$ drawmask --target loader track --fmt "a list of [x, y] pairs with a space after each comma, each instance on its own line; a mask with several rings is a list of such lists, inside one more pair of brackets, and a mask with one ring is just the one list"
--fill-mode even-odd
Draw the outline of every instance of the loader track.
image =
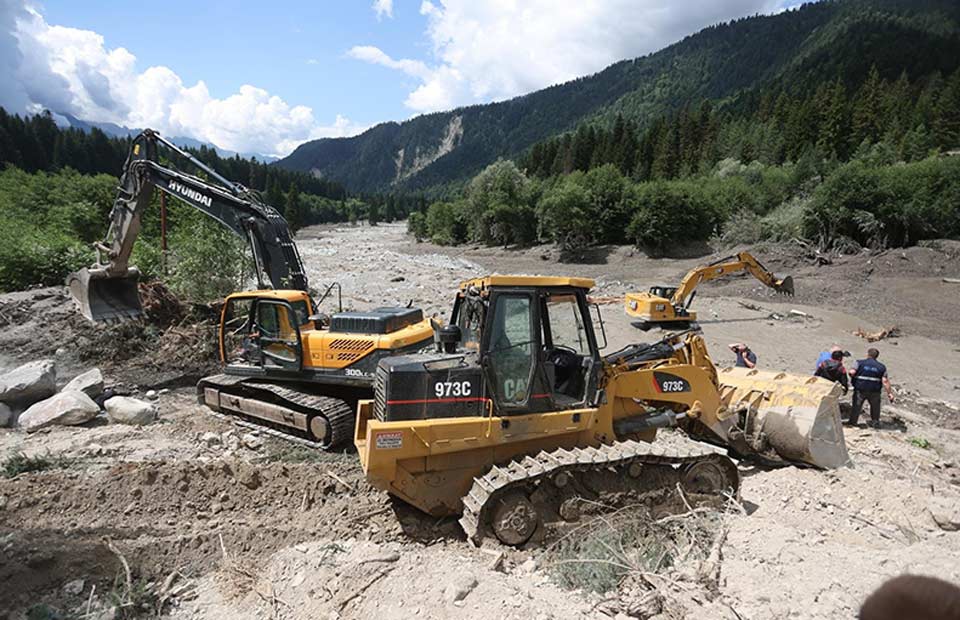
[[[492, 533], [505, 544], [520, 545], [530, 539], [535, 531], [553, 522], [576, 521], [580, 505], [600, 505], [594, 499], [608, 490], [619, 496], [617, 503], [665, 503], [672, 494], [684, 505], [690, 501], [715, 503], [739, 492], [739, 475], [735, 464], [718, 449], [693, 442], [678, 448], [630, 440], [597, 447], [558, 449], [527, 456], [500, 466], [475, 479], [471, 489], [463, 498], [463, 514], [459, 522], [470, 540], [478, 544], [485, 535]], [[683, 494], [678, 492], [678, 485], [684, 488]], [[609, 497], [604, 497], [604, 504], [608, 504]]]
[[355, 421], [355, 410], [345, 401], [334, 397], [322, 396], [289, 387], [252, 378], [228, 375], [214, 375], [201, 380], [197, 386], [201, 404], [204, 404], [203, 395], [204, 388], [214, 387], [222, 393], [239, 396], [267, 398], [273, 402], [312, 417], [322, 417], [326, 423], [326, 436], [319, 440], [309, 432], [281, 423], [272, 422], [259, 417], [235, 411], [219, 412], [208, 409], [214, 416], [233, 421], [243, 426], [260, 430], [268, 434], [297, 444], [326, 450], [338, 448], [351, 442]]

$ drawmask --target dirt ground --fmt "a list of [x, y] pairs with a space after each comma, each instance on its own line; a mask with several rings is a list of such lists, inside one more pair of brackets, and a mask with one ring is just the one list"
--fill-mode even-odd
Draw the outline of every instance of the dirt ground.
[[[109, 348], [122, 334], [105, 338], [81, 322], [57, 288], [0, 296], [0, 370], [43, 356], [56, 359], [61, 383], [94, 364], [102, 367], [109, 387], [134, 394], [159, 388], [160, 422], [143, 427], [118, 427], [97, 419], [81, 427], [54, 427], [32, 435], [0, 428], [0, 459], [17, 452], [56, 459], [57, 467], [0, 481], [0, 618], [47, 617], [111, 618], [126, 589], [125, 561], [144, 614], [178, 618], [548, 618], [645, 617], [630, 579], [606, 595], [562, 588], [549, 549], [508, 550], [491, 545], [472, 547], [452, 520], [432, 520], [366, 486], [354, 452], [323, 454], [260, 435], [205, 414], [189, 386], [211, 361], [188, 363], [178, 354], [203, 345], [210, 332], [177, 325], [131, 336], [141, 347]], [[861, 358], [868, 344], [852, 332], [898, 326], [903, 335], [876, 343], [899, 396], [895, 405], [884, 405], [885, 430], [846, 429], [853, 467], [827, 472], [798, 468], [764, 469], [741, 463], [742, 503], [724, 512], [706, 581], [704, 559], [681, 559], [668, 571], [644, 577], [660, 596], [656, 618], [854, 618], [863, 598], [888, 577], [911, 571], [960, 582], [960, 295], [960, 285], [942, 282], [960, 276], [960, 250], [946, 241], [938, 246], [854, 256], [821, 256], [798, 244], [751, 248], [771, 269], [796, 279], [797, 297], [782, 299], [745, 276], [703, 286], [695, 305], [716, 362], [731, 363], [727, 343], [748, 341], [763, 367], [810, 374], [818, 352], [835, 343]], [[598, 298], [621, 298], [624, 292], [678, 281], [687, 269], [720, 256], [652, 260], [628, 248], [603, 248], [573, 264], [558, 263], [556, 249], [445, 248], [409, 241], [401, 224], [375, 227], [317, 227], [302, 232], [297, 240], [313, 286], [341, 282], [345, 307], [413, 303], [445, 317], [457, 281], [486, 273], [569, 274], [596, 278]], [[630, 327], [619, 302], [602, 306], [610, 349], [651, 337]], [[166, 347], [159, 361], [149, 348], [158, 341]]]

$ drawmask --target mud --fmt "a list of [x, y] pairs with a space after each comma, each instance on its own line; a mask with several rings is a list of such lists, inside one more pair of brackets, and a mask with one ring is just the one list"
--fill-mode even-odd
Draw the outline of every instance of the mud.
[[[354, 452], [322, 454], [264, 437], [262, 448], [251, 450], [217, 438], [248, 432], [208, 415], [196, 403], [190, 382], [213, 365], [212, 323], [93, 329], [77, 316], [59, 288], [0, 295], [0, 369], [43, 356], [57, 359], [61, 383], [94, 364], [102, 367], [108, 384], [135, 392], [161, 384], [174, 388], [157, 401], [161, 422], [140, 428], [111, 426], [98, 419], [82, 427], [54, 428], [31, 435], [0, 428], [0, 459], [17, 452], [63, 458], [56, 468], [0, 480], [0, 618], [21, 618], [33, 604], [82, 617], [89, 600], [95, 609], [107, 607], [122, 565], [106, 539], [128, 560], [135, 577], [158, 585], [172, 574], [189, 588], [168, 601], [161, 615], [177, 618], [410, 618], [591, 618], [641, 612], [638, 596], [656, 590], [661, 611], [654, 618], [854, 618], [859, 602], [888, 577], [909, 571], [960, 582], [960, 330], [960, 290], [941, 279], [960, 276], [960, 255], [949, 243], [901, 251], [824, 257], [797, 243], [750, 249], [770, 267], [797, 280], [797, 298], [784, 300], [747, 277], [706, 285], [695, 302], [714, 359], [729, 364], [728, 343], [749, 341], [764, 368], [810, 374], [818, 352], [835, 343], [861, 357], [868, 344], [852, 332], [898, 325], [904, 335], [877, 343], [899, 396], [895, 404], [884, 403], [885, 430], [844, 429], [853, 467], [829, 472], [792, 468], [767, 469], [741, 463], [742, 503], [717, 518], [724, 528], [715, 549], [657, 575], [632, 575], [606, 595], [562, 589], [553, 578], [546, 549], [535, 546], [519, 551], [493, 546], [477, 549], [466, 542], [454, 519], [434, 520], [367, 487]], [[596, 295], [614, 297], [655, 284], [676, 282], [686, 270], [711, 258], [649, 259], [628, 248], [600, 248], [578, 264], [560, 263], [555, 249], [443, 248], [409, 241], [400, 224], [375, 227], [323, 227], [304, 230], [297, 240], [314, 287], [340, 280], [347, 308], [414, 303], [445, 317], [458, 280], [490, 272], [584, 275], [597, 279]], [[602, 306], [611, 349], [653, 336], [631, 329], [618, 303]], [[83, 579], [79, 592], [63, 586]], [[209, 346], [209, 358], [192, 353]]]

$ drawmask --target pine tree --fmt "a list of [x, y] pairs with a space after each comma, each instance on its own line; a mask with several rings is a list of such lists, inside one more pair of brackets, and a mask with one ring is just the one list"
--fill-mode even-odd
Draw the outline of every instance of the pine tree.
[[881, 80], [876, 64], [872, 65], [867, 78], [857, 93], [853, 107], [853, 142], [858, 144], [865, 140], [872, 144], [879, 140], [881, 133], [883, 121], [883, 94], [885, 90], [885, 82]]
[[297, 185], [291, 181], [290, 186], [285, 198], [284, 216], [292, 232], [299, 230], [304, 224], [302, 206]]
[[960, 148], [960, 69], [957, 69], [946, 81], [938, 99], [935, 109], [935, 117], [933, 123], [933, 136], [937, 145], [949, 150]]

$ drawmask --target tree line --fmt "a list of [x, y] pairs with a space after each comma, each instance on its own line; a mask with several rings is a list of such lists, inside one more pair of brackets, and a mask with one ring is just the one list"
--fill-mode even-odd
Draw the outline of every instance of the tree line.
[[608, 164], [615, 165], [622, 174], [638, 181], [681, 178], [706, 173], [725, 157], [777, 166], [803, 159], [846, 161], [862, 146], [884, 142], [902, 161], [916, 161], [927, 157], [934, 148], [943, 151], [960, 148], [960, 68], [945, 78], [938, 71], [912, 82], [904, 71], [892, 81], [882, 77], [875, 64], [859, 87], [848, 88], [840, 77], [822, 82], [812, 91], [792, 93], [780, 87], [751, 92], [723, 108], [708, 100], [654, 120], [644, 127], [619, 115], [609, 128], [595, 123], [583, 123], [573, 132], [534, 144], [517, 162], [528, 175], [541, 178], [588, 170]]
[[[124, 137], [111, 137], [96, 127], [88, 131], [72, 127], [62, 128], [58, 126], [49, 111], [28, 116], [12, 115], [0, 107], [0, 165], [13, 166], [28, 172], [56, 172], [68, 167], [84, 174], [104, 173], [116, 177], [120, 175], [130, 147], [131, 139]], [[184, 149], [229, 179], [261, 192], [272, 200], [267, 203], [282, 209], [284, 194], [294, 185], [299, 192], [336, 200], [344, 200], [348, 195], [341, 184], [304, 173], [291, 171], [259, 161], [255, 158], [247, 159], [239, 156], [223, 157], [213, 148], [202, 146], [198, 148], [189, 147]]]

